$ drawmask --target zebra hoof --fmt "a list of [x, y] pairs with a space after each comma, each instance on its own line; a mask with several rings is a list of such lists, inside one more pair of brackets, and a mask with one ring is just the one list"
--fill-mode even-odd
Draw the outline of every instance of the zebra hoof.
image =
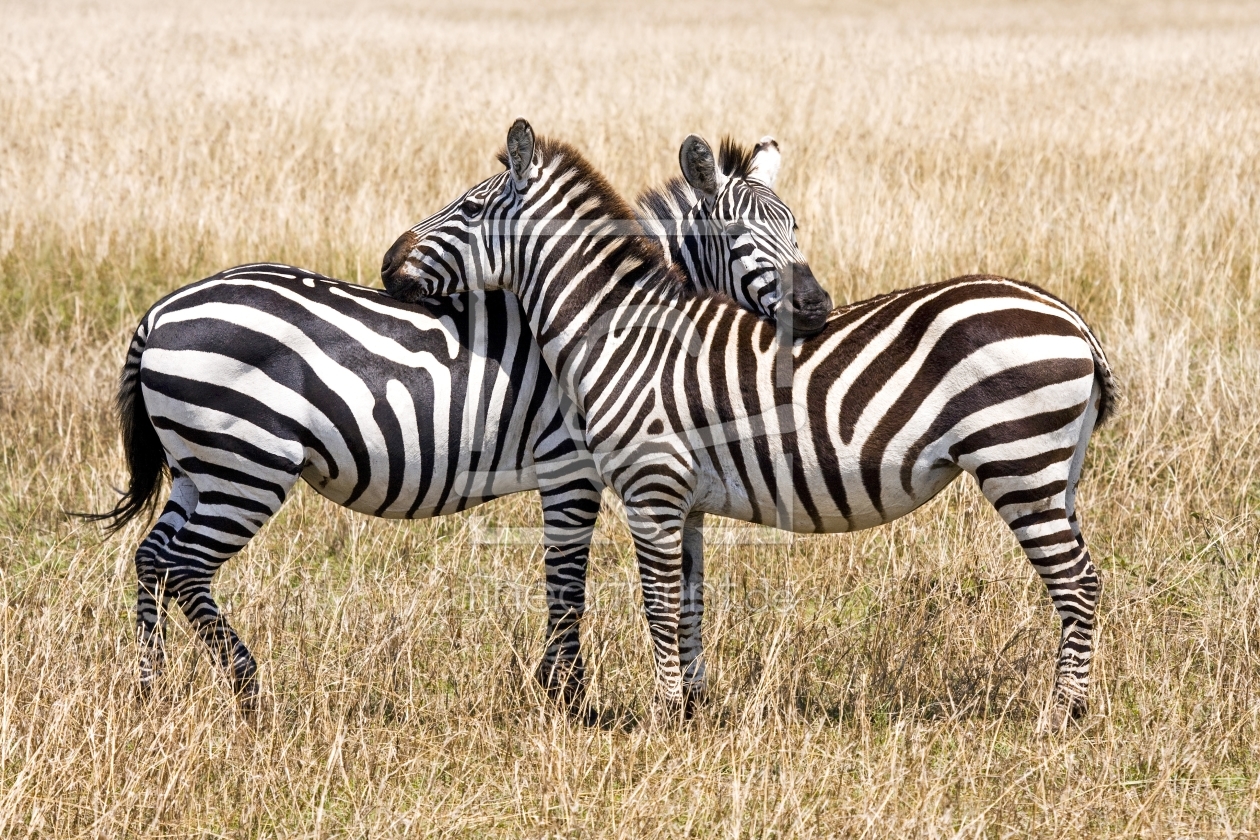
[[1083, 698], [1069, 698], [1060, 696], [1054, 698], [1042, 715], [1038, 727], [1039, 735], [1048, 736], [1064, 734], [1070, 725], [1075, 723], [1085, 716], [1087, 709], [1087, 705]]
[[652, 723], [657, 726], [676, 726], [689, 720], [694, 712], [694, 704], [688, 701], [685, 693], [677, 697], [658, 695], [652, 707], [651, 716]]
[[682, 708], [682, 719], [691, 720], [707, 702], [707, 687], [701, 684], [693, 686], [685, 686], [683, 691]]
[[142, 676], [136, 684], [136, 695], [140, 703], [147, 703], [152, 700], [154, 693], [154, 679]]
[[256, 677], [251, 677], [236, 684], [236, 700], [241, 714], [248, 720], [253, 721], [257, 718], [259, 703], [259, 688]]
[[571, 665], [551, 664], [544, 663], [535, 674], [536, 680], [546, 693], [551, 701], [560, 704], [571, 712], [578, 712], [583, 707], [586, 695], [586, 684], [583, 664], [579, 662]]
[[142, 701], [148, 701], [153, 694], [154, 686], [162, 671], [163, 662], [160, 656], [144, 655], [140, 657], [139, 666], [138, 694]]

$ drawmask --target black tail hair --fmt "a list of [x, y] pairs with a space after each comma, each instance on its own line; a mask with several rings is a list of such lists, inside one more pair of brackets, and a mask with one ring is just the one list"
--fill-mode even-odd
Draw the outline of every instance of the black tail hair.
[[1114, 414], [1118, 388], [1111, 369], [1105, 357], [1101, 355], [1101, 347], [1094, 353], [1095, 367], [1095, 376], [1101, 387], [1098, 414], [1095, 424], [1095, 428], [1101, 425]]
[[122, 438], [130, 475], [129, 485], [117, 505], [109, 511], [97, 513], [76, 513], [70, 514], [91, 521], [106, 521], [106, 532], [113, 534], [137, 516], [151, 514], [168, 467], [164, 450], [146, 410], [140, 382], [140, 358], [148, 336], [143, 323], [133, 339], [122, 374], [116, 404]]

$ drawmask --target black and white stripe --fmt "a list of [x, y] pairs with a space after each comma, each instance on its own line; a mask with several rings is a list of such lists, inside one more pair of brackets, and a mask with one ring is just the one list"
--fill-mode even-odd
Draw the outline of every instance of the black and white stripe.
[[[550, 643], [538, 675], [545, 685], [574, 702], [584, 682], [577, 625], [584, 611], [586, 563], [601, 487], [583, 443], [580, 418], [566, 404], [529, 331], [519, 300], [509, 292], [482, 292], [408, 305], [372, 290], [281, 264], [239, 266], [176, 291], [151, 307], [136, 330], [124, 368], [118, 403], [132, 476], [128, 494], [105, 518], [118, 528], [154, 501], [165, 469], [171, 477], [171, 495], [155, 526], [137, 549], [137, 621], [142, 650], [142, 684], [150, 684], [162, 666], [162, 624], [171, 597], [218, 656], [247, 704], [256, 692], [256, 663], [210, 595], [212, 576], [277, 512], [300, 477], [334, 502], [364, 513], [391, 518], [427, 518], [461, 511], [505, 494], [537, 489], [542, 493]], [[708, 262], [691, 261], [701, 287], [741, 282], [722, 243], [742, 249], [765, 287], [759, 249], [721, 237]], [[673, 250], [692, 224], [673, 224], [663, 243]]]
[[768, 135], [750, 149], [724, 138], [716, 164], [710, 147], [703, 139], [691, 134], [681, 146], [679, 158], [683, 177], [670, 180], [663, 188], [646, 191], [638, 200], [638, 217], [644, 228], [661, 242], [670, 262], [678, 264], [688, 277], [704, 279], [698, 285], [732, 299], [751, 312], [770, 319], [788, 317], [799, 334], [811, 334], [821, 329], [832, 307], [831, 299], [816, 281], [797, 243], [795, 215], [773, 190], [782, 161], [778, 143]]
[[709, 513], [805, 532], [841, 532], [879, 525], [910, 512], [937, 494], [962, 471], [970, 472], [1016, 536], [1049, 591], [1063, 624], [1052, 715], [1058, 721], [1085, 710], [1098, 580], [1076, 517], [1074, 498], [1088, 439], [1112, 403], [1111, 375], [1100, 346], [1080, 317], [1067, 305], [1038, 288], [999, 277], [968, 277], [898, 292], [836, 309], [818, 335], [802, 339], [715, 297], [698, 296], [642, 242], [626, 233], [630, 210], [576, 151], [562, 143], [537, 140], [523, 119], [508, 132], [506, 170], [400, 237], [386, 262], [388, 284], [401, 296], [451, 294], [474, 288], [507, 288], [519, 294], [547, 364], [586, 422], [585, 437], [601, 479], [623, 500], [637, 550], [645, 605], [654, 643], [658, 690], [667, 704], [683, 703], [705, 690], [700, 630], [703, 570], [697, 518]]
[[545, 560], [552, 591], [580, 592], [601, 489], [577, 429], [569, 426], [560, 393], [528, 332], [518, 300], [506, 293], [475, 294], [419, 305], [403, 305], [382, 293], [283, 265], [249, 265], [229, 270], [171, 294], [146, 312], [130, 348], [119, 399], [133, 477], [130, 492], [113, 514], [117, 525], [139, 512], [155, 493], [163, 460], [171, 476], [171, 496], [157, 523], [136, 552], [139, 634], [142, 645], [142, 682], [150, 682], [162, 665], [161, 632], [165, 602], [173, 597], [204, 640], [215, 650], [247, 703], [255, 693], [255, 661], [221, 613], [210, 592], [211, 577], [277, 512], [300, 477], [332, 501], [364, 513], [391, 518], [423, 518], [453, 513], [506, 494], [539, 488], [543, 497]]

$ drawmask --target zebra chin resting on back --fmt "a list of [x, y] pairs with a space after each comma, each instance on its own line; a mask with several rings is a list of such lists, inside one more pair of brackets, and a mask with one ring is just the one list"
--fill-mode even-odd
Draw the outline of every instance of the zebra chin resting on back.
[[1046, 722], [1055, 726], [1085, 711], [1098, 581], [1075, 511], [1075, 492], [1089, 438], [1113, 404], [1112, 375], [1096, 337], [1071, 307], [1034, 286], [999, 277], [972, 276], [896, 292], [834, 310], [819, 333], [803, 339], [714, 297], [699, 296], [650, 248], [621, 232], [630, 209], [572, 146], [536, 138], [527, 122], [519, 119], [508, 132], [505, 170], [401, 236], [387, 260], [385, 282], [402, 298], [505, 288], [519, 295], [547, 365], [585, 420], [586, 443], [602, 481], [621, 497], [636, 546], [645, 608], [653, 641], [658, 695], [667, 708], [684, 712], [706, 691], [701, 639], [703, 564], [697, 521], [705, 512], [807, 533], [844, 532], [888, 523], [929, 501], [963, 471], [970, 473], [1012, 531], [1049, 591], [1062, 625], [1055, 682]]
[[[584, 611], [587, 556], [602, 489], [584, 444], [579, 423], [538, 352], [519, 302], [511, 293], [489, 292], [406, 305], [376, 291], [283, 265], [259, 264], [236, 267], [167, 295], [145, 314], [131, 342], [117, 399], [131, 479], [127, 493], [113, 510], [92, 517], [110, 520], [113, 530], [148, 510], [158, 495], [164, 470], [171, 478], [170, 499], [135, 554], [142, 687], [152, 683], [164, 660], [162, 627], [171, 597], [228, 671], [244, 705], [252, 706], [257, 690], [255, 661], [215, 603], [210, 590], [213, 575], [277, 512], [300, 477], [332, 501], [363, 513], [393, 518], [424, 518], [454, 513], [503, 495], [537, 489], [542, 497], [549, 625], [547, 650], [537, 676], [548, 689], [576, 703], [584, 686], [577, 625]], [[698, 287], [739, 297], [758, 313], [820, 327], [818, 284], [800, 283], [781, 307], [778, 273], [807, 274], [795, 242], [753, 217], [753, 206], [697, 197], [698, 209], [678, 204], [679, 221], [659, 220], [656, 236], [694, 271]], [[760, 211], [778, 200], [751, 170], [778, 152], [767, 145], [755, 155], [724, 147], [724, 161], [715, 161], [706, 143], [692, 136], [684, 144], [688, 165], [708, 173], [731, 170], [732, 192], [756, 187]], [[702, 260], [682, 255], [688, 232], [725, 213], [748, 212], [737, 232], [714, 238]]]

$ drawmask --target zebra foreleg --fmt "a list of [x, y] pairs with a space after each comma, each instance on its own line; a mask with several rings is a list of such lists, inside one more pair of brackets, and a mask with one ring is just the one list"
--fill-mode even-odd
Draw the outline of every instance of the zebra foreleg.
[[586, 682], [585, 666], [580, 649], [580, 626], [585, 610], [585, 584], [589, 544], [580, 546], [560, 547], [547, 547], [545, 551], [546, 577], [545, 583], [548, 618], [546, 651], [535, 677], [548, 694], [571, 708], [578, 706], [584, 697]]
[[666, 718], [678, 719], [687, 711], [679, 649], [681, 608], [683, 596], [683, 533], [684, 513], [661, 509], [660, 505], [642, 506], [627, 502], [626, 511], [628, 523], [635, 543], [645, 612], [653, 645], [657, 707]]
[[684, 714], [689, 717], [697, 705], [704, 701], [707, 689], [701, 632], [704, 602], [703, 513], [696, 512], [689, 515], [684, 523], [682, 537], [682, 593], [678, 639], [680, 666], [682, 670]]
[[600, 505], [600, 487], [592, 482], [582, 481], [579, 486], [543, 490], [545, 583], [548, 618], [546, 650], [536, 675], [537, 680], [550, 696], [559, 700], [571, 709], [576, 709], [584, 700], [586, 684], [585, 666], [580, 649], [580, 626], [585, 610], [586, 579], [590, 546]]

